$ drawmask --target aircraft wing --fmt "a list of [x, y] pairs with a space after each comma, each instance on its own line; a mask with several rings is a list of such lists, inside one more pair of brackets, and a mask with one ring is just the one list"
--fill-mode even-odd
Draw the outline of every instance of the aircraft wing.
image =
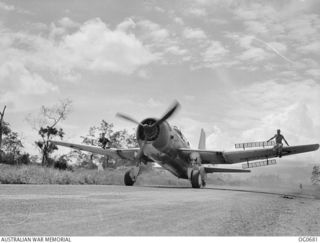
[[[241, 163], [249, 161], [262, 159], [273, 158], [278, 156], [276, 151], [272, 148], [267, 148], [263, 149], [258, 149], [239, 151], [231, 151], [227, 152], [221, 151], [199, 150], [193, 149], [179, 149], [180, 156], [186, 159], [189, 159], [190, 154], [194, 152], [198, 153], [202, 159], [202, 163], [213, 164], [228, 164]], [[311, 144], [309, 145], [304, 145], [283, 147], [282, 152], [282, 156], [286, 156], [295, 154], [308, 152], [317, 150], [319, 148], [319, 144]]]
[[72, 148], [89, 152], [106, 156], [109, 156], [115, 159], [122, 159], [133, 160], [135, 159], [135, 155], [140, 149], [141, 148], [122, 149], [112, 148], [108, 148], [104, 149], [99, 147], [93, 146], [84, 145], [69, 143], [68, 142], [54, 141], [51, 140], [50, 142], [56, 145]]

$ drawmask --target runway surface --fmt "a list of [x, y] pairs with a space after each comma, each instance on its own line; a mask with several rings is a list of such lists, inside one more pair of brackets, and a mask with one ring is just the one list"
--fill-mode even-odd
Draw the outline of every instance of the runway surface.
[[46, 235], [89, 236], [221, 236], [256, 235], [260, 236], [289, 235], [295, 236], [306, 235], [320, 235], [320, 200], [308, 194], [277, 190], [268, 190], [245, 188], [211, 187], [204, 189], [196, 189], [179, 187], [149, 186], [142, 187], [69, 185], [0, 185], [0, 235]]

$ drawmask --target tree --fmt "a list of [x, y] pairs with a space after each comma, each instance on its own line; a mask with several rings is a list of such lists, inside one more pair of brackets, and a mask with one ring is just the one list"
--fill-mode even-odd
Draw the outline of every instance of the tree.
[[38, 115], [39, 116], [33, 117], [30, 114], [27, 119], [34, 129], [37, 130], [39, 135], [40, 135], [41, 139], [35, 142], [35, 143], [40, 150], [42, 155], [41, 162], [43, 166], [49, 166], [53, 165], [53, 161], [48, 157], [52, 152], [58, 149], [55, 145], [48, 141], [58, 136], [61, 140], [64, 135], [63, 129], [57, 127], [60, 122], [66, 119], [71, 111], [71, 107], [72, 101], [67, 99], [68, 100], [62, 100], [59, 104], [49, 107], [42, 106]]
[[314, 166], [312, 172], [311, 181], [313, 185], [318, 185], [320, 182], [320, 167], [318, 166]]
[[22, 154], [17, 160], [17, 163], [20, 164], [24, 164], [26, 165], [31, 163], [31, 159], [29, 154], [27, 153]]
[[4, 115], [6, 110], [6, 106], [4, 106], [3, 110], [0, 114], [0, 163], [5, 162], [5, 163], [14, 164], [14, 163], [18, 164], [21, 151], [23, 147], [21, 140], [18, 135], [18, 133], [12, 131], [10, 127], [9, 123], [5, 122], [4, 119]]
[[57, 161], [55, 161], [54, 166], [55, 169], [63, 170], [67, 170], [68, 169], [68, 165], [67, 160], [65, 155], [63, 155], [59, 157]]
[[13, 161], [16, 161], [18, 164], [18, 160], [17, 159], [20, 154], [23, 147], [22, 143], [18, 135], [18, 133], [14, 132], [10, 132], [3, 140], [3, 150], [13, 156]]
[[30, 163], [30, 161], [29, 154], [25, 153], [22, 153], [23, 145], [21, 140], [17, 132], [13, 132], [10, 127], [10, 124], [4, 121], [2, 121], [2, 135], [1, 158], [0, 163], [4, 163], [13, 165], [26, 164]]
[[4, 128], [5, 126], [4, 121], [3, 121], [6, 108], [6, 107], [5, 105], [2, 112], [0, 112], [0, 164], [2, 160], [2, 137], [4, 132]]

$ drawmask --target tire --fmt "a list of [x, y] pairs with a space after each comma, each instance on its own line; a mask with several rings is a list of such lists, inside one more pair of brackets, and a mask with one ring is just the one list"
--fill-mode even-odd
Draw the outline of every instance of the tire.
[[131, 177], [130, 172], [131, 172], [130, 170], [126, 172], [124, 176], [124, 184], [127, 186], [133, 186], [134, 182], [135, 182]]
[[202, 183], [201, 178], [200, 171], [198, 170], [193, 170], [191, 173], [191, 182], [192, 188], [201, 188]]

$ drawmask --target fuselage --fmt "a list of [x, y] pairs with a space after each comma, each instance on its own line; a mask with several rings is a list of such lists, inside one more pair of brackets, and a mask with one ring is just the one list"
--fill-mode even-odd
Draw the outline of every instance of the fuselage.
[[[190, 162], [187, 158], [183, 158], [179, 152], [179, 149], [184, 148], [188, 148], [190, 147], [189, 143], [182, 134], [180, 130], [176, 127], [171, 127], [168, 122], [165, 121], [157, 127], [150, 139], [145, 140], [142, 132], [140, 127], [138, 127], [137, 132], [137, 139], [140, 147], [145, 155], [166, 169], [179, 178], [188, 179], [188, 167], [190, 166]], [[149, 118], [142, 121], [142, 124], [146, 124], [151, 123], [156, 120], [152, 118]]]

